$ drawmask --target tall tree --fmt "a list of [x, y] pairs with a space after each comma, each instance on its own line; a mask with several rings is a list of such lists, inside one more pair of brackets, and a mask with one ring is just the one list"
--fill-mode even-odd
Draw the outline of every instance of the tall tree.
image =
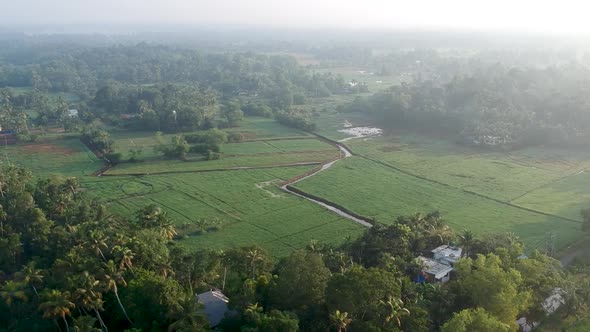
[[71, 310], [76, 306], [69, 300], [70, 292], [61, 292], [61, 291], [52, 289], [47, 291], [43, 292], [42, 296], [42, 302], [39, 307], [40, 310], [43, 311], [43, 318], [52, 319], [54, 320], [58, 318], [62, 319], [66, 327], [66, 330], [69, 331], [69, 324], [66, 317], [71, 315]]

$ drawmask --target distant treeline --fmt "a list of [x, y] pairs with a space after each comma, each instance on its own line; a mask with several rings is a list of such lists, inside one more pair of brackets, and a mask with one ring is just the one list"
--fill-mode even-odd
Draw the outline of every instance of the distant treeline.
[[96, 91], [109, 82], [114, 81], [133, 84], [178, 83], [190, 83], [217, 90], [224, 96], [250, 95], [276, 99], [276, 103], [288, 103], [296, 94], [320, 96], [347, 92], [347, 86], [343, 77], [327, 73], [323, 74], [311, 73], [297, 64], [293, 57], [276, 55], [271, 56], [249, 53], [202, 53], [196, 50], [165, 46], [156, 46], [143, 43], [136, 45], [97, 47], [89, 47], [73, 44], [63, 48], [51, 47], [8, 47], [0, 52], [0, 87], [33, 87], [41, 91], [64, 92], [73, 92], [84, 98], [93, 96]]
[[498, 65], [488, 67], [485, 71], [468, 76], [457, 76], [448, 83], [442, 83], [432, 80], [400, 85], [366, 98], [358, 98], [353, 102], [342, 107], [341, 111], [351, 112], [356, 111], [375, 115], [384, 129], [407, 128], [419, 128], [438, 131], [460, 136], [463, 141], [470, 144], [513, 146], [549, 144], [586, 144], [590, 139], [587, 133], [590, 128], [590, 69], [579, 65], [572, 65], [543, 69], [508, 69]]

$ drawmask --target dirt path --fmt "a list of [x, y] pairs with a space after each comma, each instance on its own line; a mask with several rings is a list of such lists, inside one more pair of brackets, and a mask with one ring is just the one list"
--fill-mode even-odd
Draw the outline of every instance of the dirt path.
[[[343, 217], [353, 221], [366, 227], [372, 227], [372, 224], [360, 216], [356, 216], [333, 203], [325, 200], [321, 201], [299, 190], [296, 192], [289, 186], [316, 175], [321, 172], [326, 170], [342, 159], [352, 156], [352, 152], [342, 144], [329, 140], [327, 142], [332, 145], [337, 147], [340, 151], [340, 156], [338, 159], [325, 163], [319, 168], [307, 175], [287, 182], [280, 186], [281, 189], [289, 193], [305, 199], [321, 206]], [[326, 141], [323, 137], [317, 136], [322, 140]]]

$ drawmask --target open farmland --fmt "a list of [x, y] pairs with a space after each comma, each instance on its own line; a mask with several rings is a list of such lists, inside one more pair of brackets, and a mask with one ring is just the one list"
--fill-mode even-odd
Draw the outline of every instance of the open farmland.
[[580, 209], [590, 208], [590, 173], [587, 171], [580, 171], [580, 172], [562, 179], [557, 180], [539, 188], [531, 191], [524, 195], [512, 201], [513, 204], [533, 209], [574, 219], [581, 219]]
[[[311, 167], [292, 167], [276, 169], [231, 171], [188, 174], [155, 175], [142, 177], [108, 177], [88, 179], [83, 185], [91, 192], [103, 197], [109, 197], [110, 210], [132, 218], [135, 211], [148, 204], [155, 203], [163, 207], [176, 222], [179, 230], [183, 237], [182, 243], [192, 248], [221, 248], [256, 244], [260, 245], [276, 256], [282, 256], [295, 248], [300, 248], [315, 239], [328, 243], [340, 243], [349, 236], [355, 237], [362, 232], [363, 227], [303, 199], [283, 192], [277, 188], [278, 184], [287, 179], [308, 171]], [[199, 220], [214, 221], [220, 229], [216, 231], [203, 231], [198, 225]]]
[[578, 223], [525, 210], [493, 201], [446, 186], [421, 179], [402, 173], [392, 168], [358, 157], [352, 157], [339, 162], [332, 168], [313, 177], [298, 183], [294, 186], [313, 195], [319, 196], [343, 206], [359, 214], [375, 218], [378, 222], [392, 223], [397, 216], [439, 210], [451, 226], [456, 230], [469, 229], [478, 234], [484, 234], [492, 232], [515, 232], [533, 249], [543, 243], [547, 232], [552, 231], [556, 234], [558, 247], [564, 247], [578, 238], [580, 224]]
[[214, 170], [249, 167], [265, 167], [286, 166], [296, 164], [316, 164], [333, 159], [338, 157], [339, 153], [335, 148], [331, 150], [309, 151], [281, 153], [243, 155], [227, 156], [217, 160], [201, 161], [161, 160], [150, 162], [130, 163], [120, 164], [108, 171], [105, 175], [155, 174], [161, 173], [180, 172], [198, 172]]
[[98, 160], [94, 154], [77, 138], [65, 138], [55, 137], [55, 138], [43, 140], [39, 142], [31, 143], [21, 143], [14, 145], [0, 146], [0, 165], [5, 165], [12, 164], [25, 167], [33, 172], [38, 176], [47, 176], [51, 174], [60, 174], [79, 177], [91, 174], [102, 166], [102, 161]]
[[510, 201], [538, 188], [579, 172], [590, 167], [590, 155], [575, 151], [531, 148], [509, 152], [489, 151], [463, 146], [444, 140], [414, 135], [394, 135], [365, 140], [354, 140], [346, 143], [358, 154], [387, 163], [407, 172], [455, 187], [504, 201]]

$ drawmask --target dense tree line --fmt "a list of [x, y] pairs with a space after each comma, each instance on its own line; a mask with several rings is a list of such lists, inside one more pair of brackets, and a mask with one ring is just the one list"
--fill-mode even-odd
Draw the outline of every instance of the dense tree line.
[[362, 111], [373, 114], [380, 119], [379, 123], [387, 129], [402, 128], [417, 128], [440, 131], [463, 137], [466, 142], [485, 145], [514, 146], [542, 144], [558, 144], [583, 145], [589, 141], [588, 132], [590, 128], [590, 112], [588, 108], [588, 98], [590, 87], [588, 79], [589, 69], [583, 66], [573, 65], [543, 69], [509, 69], [499, 65], [493, 65], [473, 75], [456, 77], [448, 83], [432, 80], [397, 86], [367, 98], [360, 98], [342, 108], [343, 111]]
[[343, 77], [327, 74], [312, 74], [297, 64], [294, 58], [286, 56], [271, 56], [249, 53], [202, 53], [192, 49], [153, 45], [141, 43], [134, 45], [123, 45], [103, 47], [87, 47], [80, 45], [71, 45], [61, 48], [42, 46], [7, 47], [3, 52], [5, 56], [0, 64], [0, 87], [33, 87], [41, 91], [66, 92], [74, 92], [84, 98], [89, 98], [109, 81], [134, 84], [179, 83], [196, 84], [219, 91], [223, 96], [256, 95], [271, 99], [278, 98], [276, 102], [284, 102], [295, 94], [318, 96], [325, 96], [334, 93], [346, 93], [346, 86]]
[[[434, 331], [516, 331], [515, 319], [523, 315], [533, 320], [542, 319], [545, 315], [540, 303], [557, 287], [565, 290], [566, 303], [559, 315], [579, 315], [586, 312], [590, 298], [588, 273], [573, 275], [561, 268], [558, 262], [540, 253], [522, 259], [523, 245], [512, 234], [494, 235], [478, 238], [468, 231], [457, 234], [450, 229], [438, 213], [400, 217], [389, 225], [377, 225], [338, 248], [313, 241], [305, 248], [277, 261], [261, 248], [254, 247], [188, 252], [173, 241], [179, 235], [167, 213], [153, 204], [140, 209], [134, 218], [128, 219], [109, 213], [108, 207], [88, 197], [75, 178], [50, 178], [33, 181], [31, 174], [23, 169], [6, 166], [0, 174], [0, 328], [8, 331], [55, 330], [98, 331], [102, 330], [157, 331], [202, 331], [209, 327], [195, 298], [195, 293], [213, 288], [221, 288], [230, 299], [231, 313], [218, 328], [227, 331]], [[420, 284], [413, 281], [422, 268], [415, 257], [428, 252], [433, 246], [456, 241], [465, 249], [466, 257], [458, 262], [452, 280], [446, 284]]]

